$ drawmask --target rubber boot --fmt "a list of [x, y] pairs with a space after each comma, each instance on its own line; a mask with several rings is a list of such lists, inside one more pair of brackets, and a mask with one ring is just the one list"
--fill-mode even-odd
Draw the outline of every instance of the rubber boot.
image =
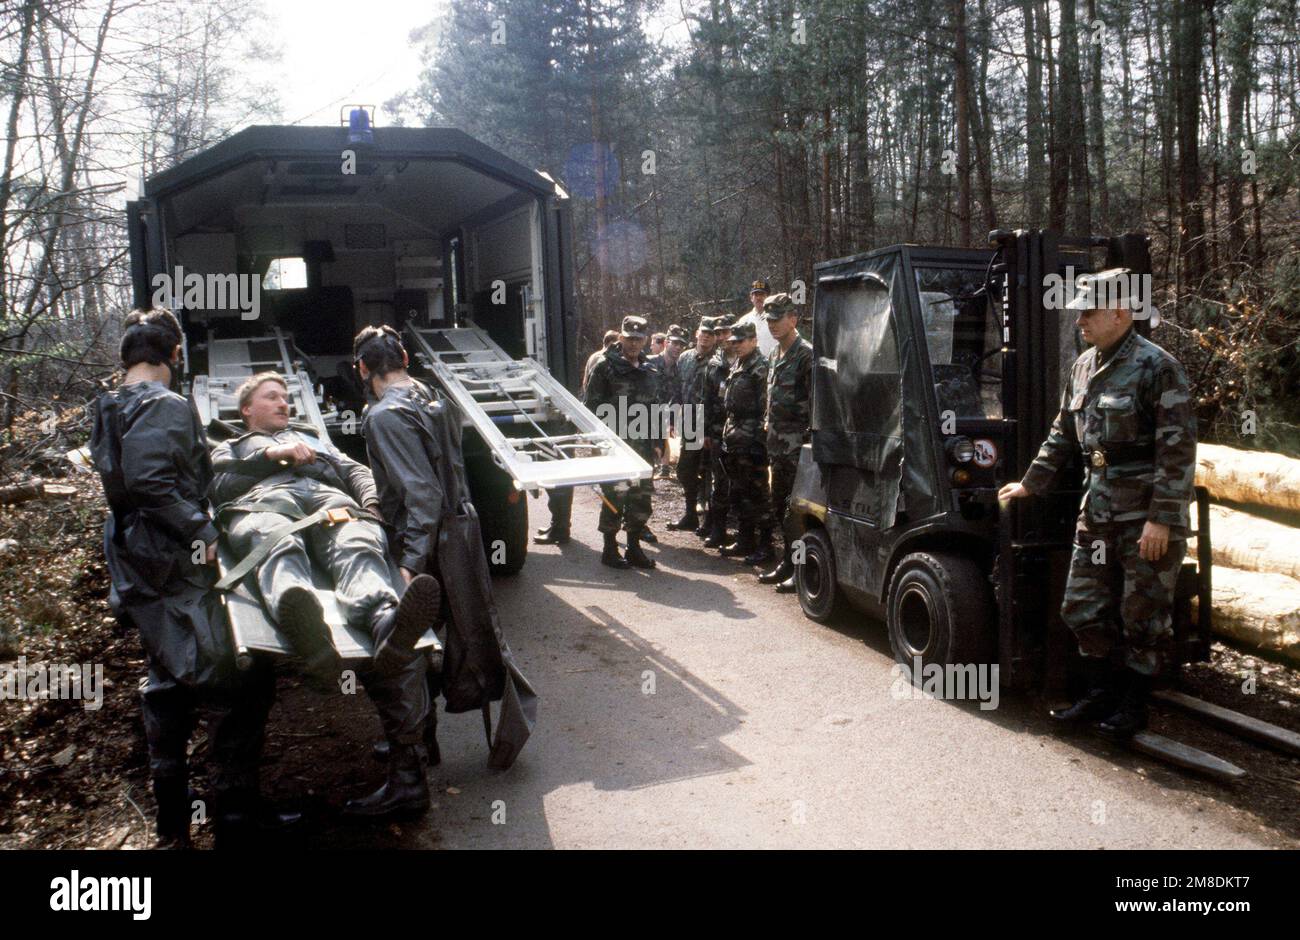
[[187, 849], [191, 847], [189, 830], [191, 807], [186, 777], [181, 776], [171, 777], [156, 777], [151, 781], [156, 804], [156, 821], [157, 849]]
[[425, 775], [418, 748], [414, 745], [393, 744], [390, 749], [387, 778], [384, 784], [367, 796], [347, 801], [342, 811], [345, 816], [374, 818], [400, 813], [414, 813], [426, 811], [430, 803]]
[[1097, 731], [1105, 737], [1117, 740], [1126, 740], [1139, 731], [1145, 730], [1148, 723], [1148, 713], [1147, 708], [1153, 683], [1153, 678], [1126, 669], [1122, 678], [1123, 688], [1116, 709], [1097, 726]]
[[1094, 721], [1105, 717], [1114, 711], [1118, 697], [1115, 678], [1107, 658], [1082, 657], [1082, 669], [1086, 691], [1082, 697], [1068, 708], [1051, 710], [1050, 715], [1053, 722], [1062, 727], [1076, 726], [1089, 721]]
[[277, 605], [276, 622], [279, 631], [285, 636], [295, 653], [303, 659], [308, 685], [317, 691], [325, 693], [337, 691], [337, 683], [342, 670], [340, 658], [333, 646], [329, 628], [325, 621], [321, 604], [312, 591], [300, 586], [291, 586], [284, 591]]
[[743, 525], [738, 531], [735, 541], [721, 547], [720, 553], [722, 557], [738, 557], [742, 558], [754, 552], [758, 547], [753, 528]]
[[636, 568], [651, 569], [656, 567], [655, 561], [644, 554], [640, 544], [640, 537], [629, 533], [625, 559], [626, 564]]
[[432, 575], [418, 574], [408, 584], [398, 604], [377, 615], [372, 633], [375, 641], [374, 666], [381, 675], [391, 675], [405, 666], [415, 654], [415, 645], [428, 629], [436, 625], [441, 603], [441, 585]]
[[681, 518], [666, 525], [669, 530], [680, 531], [693, 531], [698, 528], [700, 524], [700, 520], [697, 512], [693, 506], [688, 506], [688, 508]]
[[214, 822], [214, 834], [215, 846], [218, 850], [233, 850], [257, 846], [263, 834], [288, 830], [302, 822], [303, 814], [299, 811], [278, 808], [263, 799], [255, 791], [239, 788], [220, 793], [216, 799], [216, 816]]
[[776, 557], [774, 552], [771, 529], [761, 531], [754, 551], [743, 558], [743, 564], [751, 567], [764, 565], [770, 562]]
[[629, 567], [628, 562], [620, 555], [615, 533], [605, 533], [603, 551], [600, 559], [602, 564], [617, 569], [625, 569]]

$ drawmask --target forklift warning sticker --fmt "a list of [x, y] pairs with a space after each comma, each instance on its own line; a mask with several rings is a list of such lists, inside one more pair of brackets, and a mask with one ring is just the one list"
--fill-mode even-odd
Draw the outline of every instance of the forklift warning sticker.
[[996, 446], [990, 439], [975, 439], [973, 443], [974, 449], [974, 462], [978, 467], [987, 469], [993, 467], [997, 461], [998, 453]]

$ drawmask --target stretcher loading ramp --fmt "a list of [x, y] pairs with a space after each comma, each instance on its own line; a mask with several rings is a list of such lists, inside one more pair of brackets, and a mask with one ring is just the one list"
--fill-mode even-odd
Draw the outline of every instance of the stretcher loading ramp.
[[647, 479], [652, 475], [652, 467], [533, 359], [512, 360], [483, 330], [472, 326], [442, 329], [408, 328], [415, 354], [465, 416], [466, 423], [476, 429], [490, 449], [497, 465], [512, 477], [516, 489], [525, 490]]
[[208, 373], [194, 375], [191, 393], [198, 409], [203, 426], [208, 428], [214, 419], [238, 426], [243, 425], [235, 393], [240, 385], [255, 373], [270, 371], [278, 373], [285, 380], [292, 406], [291, 415], [294, 420], [312, 425], [323, 439], [329, 440], [325, 416], [321, 411], [310, 376], [296, 366], [292, 338], [276, 327], [270, 336], [258, 338], [207, 339]]

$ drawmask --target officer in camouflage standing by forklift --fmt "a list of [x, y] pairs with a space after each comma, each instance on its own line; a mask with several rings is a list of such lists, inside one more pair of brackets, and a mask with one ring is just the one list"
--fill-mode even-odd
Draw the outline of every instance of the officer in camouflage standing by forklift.
[[757, 332], [752, 322], [739, 322], [731, 329], [730, 342], [735, 360], [724, 389], [725, 419], [722, 441], [725, 466], [738, 519], [738, 532], [736, 541], [721, 548], [722, 557], [743, 557], [743, 563], [750, 566], [761, 565], [774, 559], [772, 543], [773, 520], [768, 477], [768, 462], [764, 421], [766, 414], [768, 377], [768, 363], [758, 348]]
[[[643, 353], [649, 325], [643, 317], [628, 316], [623, 319], [619, 342], [609, 348], [593, 370], [586, 388], [584, 404], [618, 433], [653, 468], [657, 463], [663, 447], [658, 420], [660, 377]], [[653, 480], [648, 478], [616, 484], [602, 484], [602, 506], [598, 528], [605, 538], [601, 563], [614, 568], [637, 567], [651, 569], [656, 566], [654, 560], [645, 555], [640, 543], [651, 512]], [[616, 535], [623, 524], [627, 531], [626, 556], [619, 556]]]
[[728, 314], [714, 318], [712, 331], [716, 339], [716, 350], [706, 365], [703, 392], [705, 443], [711, 470], [712, 483], [706, 523], [704, 548], [720, 548], [728, 543], [727, 524], [730, 507], [730, 488], [724, 464], [721, 442], [725, 421], [723, 390], [732, 364], [727, 339], [735, 319]]
[[792, 545], [794, 538], [786, 528], [786, 515], [797, 468], [800, 448], [809, 439], [812, 345], [798, 333], [799, 310], [787, 293], [778, 293], [766, 299], [764, 307], [765, 325], [779, 344], [768, 357], [768, 397], [766, 421], [766, 442], [771, 471], [771, 491], [772, 509], [775, 520], [782, 528], [784, 550], [779, 566], [758, 576], [761, 583], [776, 584], [778, 593], [792, 593], [795, 589]]
[[683, 352], [678, 361], [679, 391], [676, 400], [683, 412], [682, 445], [677, 467], [677, 478], [683, 489], [685, 500], [685, 513], [678, 521], [667, 524], [669, 529], [692, 531], [702, 528], [697, 503], [702, 496], [707, 509], [709, 499], [711, 478], [709, 452], [704, 446], [705, 429], [703, 423], [704, 386], [707, 366], [716, 346], [716, 339], [713, 333], [716, 318], [703, 316], [696, 334], [696, 346]]
[[1132, 291], [1130, 271], [1113, 269], [1080, 278], [1078, 295], [1067, 307], [1078, 311], [1078, 325], [1084, 340], [1093, 346], [1076, 360], [1053, 428], [1021, 482], [1005, 484], [998, 496], [1003, 500], [1048, 493], [1077, 448], [1082, 450], [1087, 475], [1061, 617], [1076, 637], [1083, 660], [1087, 692], [1072, 707], [1051, 712], [1061, 726], [1101, 719], [1097, 729], [1108, 737], [1125, 738], [1146, 727], [1146, 705], [1153, 682], [1164, 667], [1172, 638], [1171, 609], [1178, 572], [1185, 554], [1196, 457], [1196, 429], [1185, 371], [1168, 352], [1134, 332], [1132, 298], [1146, 295]]

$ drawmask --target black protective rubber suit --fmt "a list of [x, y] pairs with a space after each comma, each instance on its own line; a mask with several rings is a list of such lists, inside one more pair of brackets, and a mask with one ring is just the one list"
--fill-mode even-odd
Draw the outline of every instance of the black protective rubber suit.
[[187, 747], [199, 708], [208, 714], [213, 785], [220, 803], [255, 797], [266, 718], [274, 699], [274, 680], [268, 664], [257, 660], [251, 671], [236, 671], [224, 611], [213, 585], [218, 577], [215, 566], [204, 563], [205, 546], [218, 538], [205, 495], [214, 473], [194, 405], [157, 382], [138, 382], [104, 394], [95, 402], [91, 449], [111, 512], [105, 526], [104, 548], [111, 579], [110, 604], [124, 626], [138, 630], [149, 668], [141, 694], [151, 773], [159, 800], [160, 837], [183, 837], [189, 822]]
[[394, 528], [394, 551], [402, 567], [439, 577], [449, 612], [442, 683], [447, 712], [454, 713], [485, 707], [489, 701], [503, 701], [490, 761], [497, 768], [509, 767], [531, 731], [536, 712], [536, 694], [515, 665], [499, 625], [476, 511], [471, 504], [461, 445], [462, 416], [453, 404], [414, 379], [410, 384], [390, 386], [379, 400], [368, 408], [362, 425], [384, 516]]
[[[307, 430], [288, 429], [274, 433], [251, 432], [218, 445], [212, 455], [215, 479], [210, 492], [233, 549], [242, 558], [274, 529], [322, 508], [348, 508], [354, 520], [333, 526], [315, 525], [283, 539], [252, 573], [268, 611], [277, 611], [282, 593], [293, 585], [311, 589], [311, 562], [319, 563], [331, 574], [337, 599], [350, 625], [370, 632], [377, 612], [398, 602], [387, 563], [387, 542], [380, 522], [367, 517], [379, 503], [370, 469], [348, 458]], [[416, 654], [391, 676], [366, 666], [356, 671], [379, 713], [389, 742], [407, 746], [420, 744], [429, 708], [429, 696], [425, 683], [426, 657]], [[297, 466], [281, 464], [264, 456], [268, 448], [300, 441], [309, 444], [317, 454], [316, 462]]]

